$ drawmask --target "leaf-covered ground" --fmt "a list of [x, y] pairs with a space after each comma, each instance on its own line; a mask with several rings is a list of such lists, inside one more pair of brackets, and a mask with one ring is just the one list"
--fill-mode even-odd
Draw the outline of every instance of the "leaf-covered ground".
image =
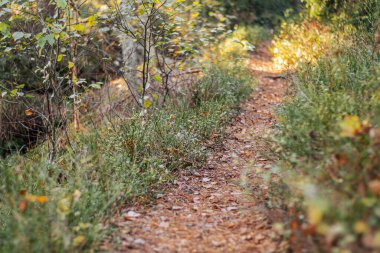
[[[241, 112], [228, 129], [226, 138], [221, 146], [215, 148], [215, 152], [209, 157], [208, 164], [203, 169], [181, 171], [172, 185], [168, 186], [166, 193], [161, 195], [158, 200], [150, 205], [137, 205], [126, 207], [121, 214], [112, 220], [118, 231], [103, 247], [106, 251], [121, 252], [282, 252], [286, 247], [286, 242], [281, 240], [281, 236], [274, 229], [272, 220], [260, 200], [253, 198], [244, 186], [245, 180], [250, 180], [247, 171], [251, 171], [255, 167], [260, 167], [265, 170], [271, 163], [263, 154], [265, 147], [258, 141], [274, 126], [275, 120], [273, 113], [274, 108], [281, 102], [286, 90], [286, 80], [282, 79], [279, 72], [275, 68], [267, 49], [269, 45], [265, 43], [256, 50], [252, 57], [250, 65], [254, 76], [260, 83], [250, 97], [243, 103]], [[264, 190], [267, 185], [256, 185]]]

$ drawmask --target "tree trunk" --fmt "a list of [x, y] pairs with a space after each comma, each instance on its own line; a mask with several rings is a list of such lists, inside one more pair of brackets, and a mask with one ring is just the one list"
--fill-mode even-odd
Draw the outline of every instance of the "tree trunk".
[[[77, 132], [80, 128], [79, 103], [78, 80], [78, 43], [76, 38], [72, 38], [71, 45], [71, 51], [72, 61], [73, 65], [71, 71], [71, 79], [73, 95], [73, 122], [74, 128]], [[73, 13], [73, 19], [77, 25], [78, 23], [79, 25], [79, 12], [75, 1], [72, 1]]]
[[[136, 72], [135, 72], [138, 66], [139, 62], [138, 50], [138, 46], [131, 36], [129, 36], [126, 32], [122, 32], [121, 35], [121, 40], [122, 54], [124, 66], [128, 74], [128, 78], [130, 78], [134, 79], [136, 76]], [[128, 24], [128, 21], [130, 18], [132, 7], [130, 1], [126, 0], [121, 0], [120, 4], [121, 10], [123, 17], [125, 23]]]

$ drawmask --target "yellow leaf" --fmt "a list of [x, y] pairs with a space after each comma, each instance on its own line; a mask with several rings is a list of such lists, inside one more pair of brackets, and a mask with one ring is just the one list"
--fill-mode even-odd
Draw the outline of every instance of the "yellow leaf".
[[360, 120], [358, 116], [354, 115], [355, 116], [346, 116], [342, 122], [340, 123], [341, 131], [340, 136], [345, 137], [353, 137], [357, 135], [360, 131], [362, 126]]
[[37, 202], [43, 204], [47, 202], [48, 202], [48, 197], [46, 196], [38, 196], [36, 199]]
[[145, 7], [143, 6], [145, 5], [140, 5], [138, 9], [138, 12], [141, 17], [146, 11]]
[[373, 243], [375, 247], [380, 248], [380, 231], [377, 231], [375, 234], [374, 238], [374, 242]]
[[369, 226], [363, 221], [357, 221], [354, 225], [354, 230], [357, 234], [361, 234], [365, 233], [369, 230]]
[[82, 222], [78, 224], [78, 228], [81, 230], [84, 230], [89, 228], [93, 225], [90, 223], [82, 223]]
[[77, 31], [80, 32], [84, 31], [84, 27], [85, 28], [83, 24], [75, 24], [77, 25], [73, 25], [72, 28]]
[[148, 108], [152, 105], [152, 101], [147, 99], [145, 100], [144, 101], [144, 108]]
[[48, 201], [48, 197], [46, 196], [41, 196], [31, 195], [27, 194], [25, 197], [25, 201], [26, 200], [30, 202], [35, 202], [43, 204], [47, 202]]
[[87, 22], [87, 26], [90, 27], [94, 26], [97, 22], [96, 19], [97, 18], [93, 15], [89, 17]]
[[25, 115], [28, 116], [32, 116], [33, 114], [33, 109], [28, 109], [24, 111]]
[[83, 245], [85, 243], [86, 239], [83, 235], [80, 235], [76, 237], [73, 239], [73, 244], [75, 247]]
[[322, 209], [317, 206], [313, 205], [312, 205], [308, 207], [308, 213], [309, 223], [312, 225], [317, 225], [321, 222], [323, 217], [323, 213]]
[[81, 197], [81, 192], [79, 190], [75, 190], [74, 195], [73, 193], [74, 200], [75, 202], [79, 201], [80, 195]]
[[76, 85], [78, 84], [78, 80], [77, 76], [73, 76], [72, 79], [73, 84]]
[[68, 68], [70, 69], [74, 67], [74, 63], [70, 61], [68, 63]]
[[57, 209], [57, 213], [58, 213], [63, 216], [67, 215], [70, 211], [70, 198], [66, 197], [67, 198], [64, 198], [59, 201], [58, 200]]

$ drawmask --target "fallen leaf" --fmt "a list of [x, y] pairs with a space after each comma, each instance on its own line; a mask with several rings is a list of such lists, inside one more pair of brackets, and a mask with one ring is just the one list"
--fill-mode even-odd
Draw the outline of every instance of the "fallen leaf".
[[170, 224], [167, 222], [161, 222], [159, 225], [159, 227], [164, 228], [168, 228]]
[[374, 180], [369, 183], [369, 188], [373, 194], [378, 195], [380, 195], [380, 180]]
[[66, 215], [69, 213], [70, 213], [70, 198], [66, 197], [67, 198], [64, 198], [58, 201], [57, 208], [57, 213], [64, 217]]
[[30, 202], [35, 202], [43, 204], [47, 202], [48, 202], [48, 197], [46, 196], [41, 196], [31, 195], [27, 194], [25, 197], [25, 201], [26, 200]]
[[211, 240], [212, 245], [216, 247], [220, 247], [224, 245], [225, 243], [225, 242], [213, 240], [212, 242]]
[[209, 182], [211, 180], [208, 178], [202, 178], [202, 182]]
[[136, 218], [142, 215], [138, 213], [133, 211], [128, 211], [127, 216], [131, 218]]
[[343, 137], [353, 137], [357, 135], [360, 131], [362, 126], [360, 120], [358, 116], [354, 115], [355, 116], [346, 116], [340, 124], [341, 130], [341, 131], [340, 135]]
[[26, 210], [28, 203], [28, 201], [26, 200], [21, 201], [18, 205], [18, 210], [22, 213]]
[[73, 239], [73, 245], [76, 247], [83, 245], [85, 243], [86, 239], [83, 235], [80, 235], [76, 237]]
[[173, 205], [172, 210], [180, 210], [183, 208], [179, 206], [174, 206]]
[[81, 195], [81, 192], [79, 190], [75, 190], [73, 194], [74, 200], [74, 202], [78, 202]]
[[266, 238], [261, 234], [258, 235], [254, 237], [256, 238], [254, 239], [256, 244], [262, 243], [260, 242], [262, 241]]
[[28, 109], [24, 111], [25, 115], [28, 116], [32, 116], [34, 114], [33, 109]]
[[144, 240], [140, 238], [136, 239], [132, 242], [135, 244], [145, 244], [145, 240]]
[[369, 229], [369, 228], [368, 224], [363, 221], [357, 221], [354, 225], [354, 230], [357, 234], [361, 234], [366, 233]]
[[23, 196], [25, 196], [27, 191], [28, 190], [24, 189], [20, 191], [20, 195]]

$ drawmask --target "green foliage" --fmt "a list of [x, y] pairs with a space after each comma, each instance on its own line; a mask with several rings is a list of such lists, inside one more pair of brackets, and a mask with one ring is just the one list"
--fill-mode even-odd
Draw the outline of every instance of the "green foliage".
[[76, 134], [70, 139], [73, 149], [61, 150], [54, 162], [48, 162], [48, 153], [44, 147], [39, 147], [24, 156], [15, 155], [0, 161], [1, 176], [0, 199], [0, 252], [77, 252], [98, 246], [103, 235], [112, 228], [106, 222], [107, 218], [116, 211], [118, 206], [139, 196], [150, 197], [158, 186], [170, 179], [170, 172], [174, 170], [199, 166], [206, 157], [208, 148], [204, 140], [211, 135], [217, 136], [223, 133], [223, 128], [235, 112], [240, 102], [250, 91], [250, 75], [245, 69], [217, 66], [210, 70], [209, 74], [198, 82], [190, 96], [176, 96], [161, 110], [151, 112], [143, 118], [137, 114], [120, 121], [115, 119], [112, 123], [102, 127], [97, 131], [93, 129], [87, 133]]
[[326, 0], [328, 1], [322, 0], [303, 0], [307, 9], [308, 9], [309, 15], [312, 17], [318, 17], [323, 15], [326, 16], [337, 12], [340, 11], [345, 8], [350, 1], [344, 0]]
[[351, 38], [352, 35], [356, 29], [351, 25], [344, 25], [338, 29], [325, 25], [318, 21], [306, 19], [302, 21], [297, 20], [293, 21], [283, 22], [281, 26], [281, 31], [273, 40], [273, 53], [275, 65], [280, 68], [294, 68], [303, 63], [315, 63], [318, 58], [324, 55], [337, 53], [342, 47], [349, 47], [353, 45]]
[[294, 68], [301, 63], [314, 63], [319, 57], [337, 53], [343, 48], [355, 46], [353, 40], [359, 31], [363, 39], [372, 41], [374, 32], [377, 29], [378, 19], [380, 15], [380, 0], [369, 0], [357, 2], [349, 1], [317, 1], [311, 0], [305, 2], [305, 10], [296, 16], [293, 16], [281, 24], [281, 29], [279, 34], [274, 38], [273, 48], [274, 60], [278, 67], [287, 68]]
[[283, 17], [286, 10], [296, 7], [297, 1], [293, 0], [269, 0], [265, 1], [259, 0], [221, 0], [222, 5], [225, 9], [225, 13], [236, 16], [239, 21], [245, 23], [257, 23], [263, 25], [267, 25], [272, 26], [278, 25]]
[[270, 30], [265, 27], [258, 25], [238, 25], [234, 32], [232, 36], [236, 39], [242, 41], [247, 41], [253, 45], [257, 45], [261, 42], [271, 39], [272, 35], [271, 33], [270, 35]]
[[[318, 242], [314, 240], [315, 252], [350, 250], [354, 252], [376, 252], [380, 245], [380, 226], [379, 175], [380, 171], [379, 126], [380, 106], [378, 81], [380, 64], [379, 55], [373, 56], [361, 34], [356, 33], [356, 39], [352, 45], [327, 56], [321, 57], [313, 64], [301, 64], [296, 75], [294, 98], [283, 106], [279, 112], [279, 122], [276, 140], [279, 146], [283, 180], [292, 190], [287, 206], [299, 207], [296, 219], [301, 223], [306, 235], [324, 240]], [[307, 215], [301, 219], [300, 213]], [[300, 239], [306, 241], [306, 237]]]
[[304, 3], [306, 11], [309, 17], [316, 18], [323, 18], [329, 20], [333, 16], [339, 16], [343, 14], [346, 21], [350, 21], [352, 23], [357, 23], [362, 21], [374, 15], [379, 12], [379, 0], [373, 0], [353, 1], [347, 0], [302, 0]]

